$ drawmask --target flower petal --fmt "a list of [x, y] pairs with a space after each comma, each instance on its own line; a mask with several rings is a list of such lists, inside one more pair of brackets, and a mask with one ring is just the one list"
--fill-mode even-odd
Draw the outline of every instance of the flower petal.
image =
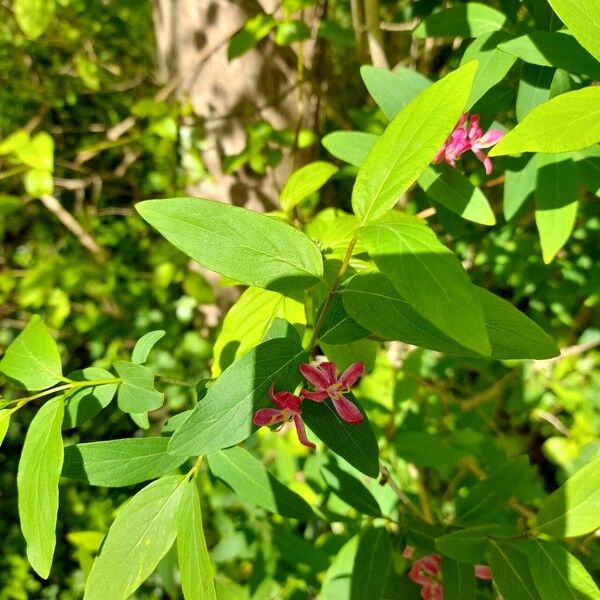
[[358, 379], [364, 374], [365, 368], [364, 364], [361, 362], [356, 362], [349, 366], [340, 377], [338, 381], [344, 388], [349, 387], [355, 384]]
[[344, 421], [357, 424], [363, 422], [363, 416], [361, 412], [357, 407], [357, 406], [343, 396], [339, 395], [331, 398], [337, 412]]
[[280, 410], [272, 408], [263, 408], [265, 409], [260, 409], [254, 414], [253, 419], [253, 423], [258, 426], [269, 426], [278, 423], [283, 422], [285, 419], [283, 412]]
[[274, 392], [274, 384], [271, 384], [269, 391], [269, 395], [273, 403], [277, 405], [281, 409], [287, 409], [293, 412], [299, 412], [299, 409], [302, 399], [286, 391]]
[[485, 565], [475, 565], [474, 569], [476, 577], [481, 579], [490, 580], [492, 579], [492, 572], [489, 566]]
[[472, 151], [483, 164], [487, 175], [491, 174], [493, 170], [492, 160], [486, 156], [482, 151], [476, 148], [472, 148]]
[[480, 148], [486, 148], [490, 147], [494, 145], [504, 136], [504, 132], [501, 130], [495, 129], [497, 130], [491, 130], [486, 133], [477, 140], [477, 146]]
[[319, 368], [308, 364], [303, 363], [299, 367], [300, 372], [306, 380], [310, 382], [317, 390], [321, 390], [325, 389], [330, 385], [328, 381], [327, 375]]
[[324, 401], [329, 395], [327, 391], [323, 391], [313, 392], [306, 390], [302, 389], [300, 394], [302, 398], [304, 398], [319, 402]]
[[335, 363], [331, 362], [324, 362], [319, 365], [319, 367], [326, 375], [328, 379], [328, 385], [336, 384], [337, 378], [337, 371]]
[[309, 441], [307, 437], [303, 421], [299, 415], [294, 415], [294, 423], [296, 427], [298, 437], [301, 443], [305, 446], [312, 449], [316, 449], [316, 445]]

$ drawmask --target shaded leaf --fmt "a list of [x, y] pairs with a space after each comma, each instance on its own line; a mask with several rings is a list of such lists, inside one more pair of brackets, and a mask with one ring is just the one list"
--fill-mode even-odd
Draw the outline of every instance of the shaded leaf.
[[239, 497], [243, 500], [277, 514], [306, 521], [315, 517], [311, 508], [303, 498], [283, 485], [279, 480], [269, 473], [262, 463], [245, 450], [237, 447], [210, 454], [208, 458], [209, 466], [214, 475], [221, 479], [234, 490]]
[[360, 536], [352, 574], [350, 600], [374, 600], [382, 597], [391, 563], [392, 555], [392, 547], [389, 535], [385, 527], [374, 527], [363, 530]]
[[584, 4], [579, 0], [549, 0], [549, 3], [558, 16], [574, 35], [579, 42], [600, 62], [600, 2], [597, 0], [590, 0]]
[[331, 462], [321, 468], [321, 473], [329, 489], [341, 499], [360, 513], [376, 517], [381, 516], [381, 509], [376, 499], [371, 493], [359, 480], [349, 473], [341, 469], [337, 464]]
[[136, 343], [132, 352], [131, 362], [137, 364], [141, 364], [145, 363], [151, 350], [154, 346], [165, 334], [165, 330], [158, 330], [145, 333]]
[[214, 582], [213, 571], [204, 535], [200, 501], [196, 481], [193, 479], [184, 485], [184, 490], [177, 513], [176, 525], [177, 531], [177, 550], [182, 590], [186, 600], [217, 600]]
[[527, 564], [526, 556], [507, 543], [490, 540], [490, 565], [494, 578], [494, 584], [506, 600], [542, 600], [536, 590], [535, 585]]
[[85, 482], [91, 485], [107, 487], [116, 487], [132, 485], [162, 476], [172, 471], [183, 463], [185, 459], [180, 456], [174, 456], [167, 453], [168, 437], [149, 437], [147, 438], [129, 438], [72, 445], [65, 448], [62, 476]]
[[472, 565], [452, 559], [448, 557], [444, 557], [442, 561], [443, 585], [444, 600], [475, 600], [476, 584], [474, 570]]
[[285, 338], [277, 338], [262, 343], [229, 366], [209, 389], [205, 397], [199, 402], [190, 415], [175, 432], [170, 440], [169, 451], [176, 455], [190, 456], [209, 453], [237, 444], [251, 435], [254, 430], [252, 419], [254, 413], [257, 409], [271, 405], [267, 392], [272, 382], [277, 391], [294, 389], [300, 381], [299, 364], [308, 361], [308, 355], [301, 347]]

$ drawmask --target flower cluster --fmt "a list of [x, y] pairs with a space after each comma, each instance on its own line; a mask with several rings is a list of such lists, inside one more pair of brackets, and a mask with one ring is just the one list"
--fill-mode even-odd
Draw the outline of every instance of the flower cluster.
[[497, 129], [491, 130], [484, 134], [480, 124], [480, 114], [469, 115], [468, 113], [463, 113], [453, 131], [432, 161], [434, 165], [444, 161], [454, 167], [458, 158], [467, 151], [471, 150], [483, 164], [487, 175], [491, 174], [493, 169], [492, 162], [481, 150], [490, 147], [494, 145], [503, 137], [504, 133]]
[[[441, 578], [442, 575], [441, 568], [442, 557], [438, 554], [427, 555], [415, 560], [409, 573], [409, 578], [413, 581], [421, 586], [421, 598], [424, 600], [443, 600], [443, 588]], [[474, 570], [475, 576], [481, 579], [492, 579], [492, 573], [489, 567], [485, 565], [475, 565]], [[414, 547], [407, 546], [402, 555], [404, 558], [411, 559], [414, 553]]]
[[301, 364], [299, 368], [300, 372], [314, 388], [313, 392], [302, 388], [299, 397], [287, 391], [276, 392], [273, 383], [270, 387], [269, 392], [270, 400], [279, 408], [265, 408], [257, 410], [253, 417], [253, 423], [258, 426], [271, 426], [293, 421], [300, 441], [305, 446], [314, 449], [315, 445], [307, 439], [303, 421], [301, 417], [301, 403], [305, 398], [317, 402], [324, 402], [327, 398], [331, 400], [336, 411], [343, 420], [350, 423], [357, 424], [362, 422], [363, 416], [359, 408], [344, 396], [363, 374], [364, 370], [364, 363], [353, 363], [338, 378], [336, 366], [333, 362], [324, 362], [319, 365]]

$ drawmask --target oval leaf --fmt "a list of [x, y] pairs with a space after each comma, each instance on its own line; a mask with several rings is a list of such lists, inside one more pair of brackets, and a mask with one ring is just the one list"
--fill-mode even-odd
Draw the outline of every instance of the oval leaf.
[[271, 406], [267, 391], [273, 382], [277, 391], [294, 389], [301, 379], [298, 369], [300, 363], [309, 361], [307, 353], [295, 343], [285, 338], [276, 338], [262, 343], [228, 367], [214, 384], [210, 386], [206, 395], [198, 404], [190, 415], [175, 432], [170, 440], [169, 451], [177, 455], [188, 456], [206, 454], [237, 444], [251, 435], [254, 430], [252, 419], [254, 412], [259, 408]]
[[342, 420], [330, 402], [319, 403], [305, 401], [302, 406], [302, 415], [303, 419], [313, 432], [333, 451], [361, 472], [373, 478], [377, 477], [379, 473], [379, 453], [377, 441], [365, 412], [350, 392], [344, 395], [359, 407], [364, 418], [360, 424], [352, 424]]
[[584, 48], [585, 48], [600, 62], [600, 0], [588, 0], [585, 4], [578, 0], [549, 0], [550, 5], [559, 17], [574, 35]]
[[[90, 386], [76, 389], [65, 399], [65, 413], [62, 429], [69, 429], [80, 425], [93, 417], [111, 402], [118, 387], [118, 383]], [[76, 381], [98, 381], [114, 379], [113, 375], [104, 369], [96, 367], [90, 367], [69, 374], [69, 379]]]
[[165, 330], [157, 330], [146, 333], [138, 340], [135, 345], [132, 353], [131, 362], [137, 364], [141, 364], [145, 363], [151, 350], [154, 346], [165, 334]]
[[222, 480], [235, 491], [238, 496], [243, 500], [277, 514], [296, 519], [307, 521], [314, 517], [313, 511], [303, 498], [283, 485], [279, 480], [269, 473], [262, 463], [245, 450], [239, 447], [235, 447], [208, 455], [209, 466], [214, 475]]
[[382, 598], [392, 558], [392, 544], [388, 533], [385, 527], [373, 527], [362, 532], [359, 541], [354, 563], [352, 574], [350, 600], [372, 600]]
[[579, 150], [600, 142], [600, 85], [562, 94], [536, 107], [512, 130], [506, 135], [489, 151], [489, 156], [496, 156], [526, 152], [537, 152], [558, 153]]
[[308, 164], [295, 171], [290, 177], [286, 183], [280, 195], [280, 202], [281, 206], [285, 211], [289, 212], [299, 203], [307, 197], [321, 188], [338, 170], [336, 166], [330, 163], [322, 161], [318, 161]]
[[581, 468], [558, 489], [551, 494], [542, 505], [537, 518], [537, 529], [542, 533], [558, 538], [580, 536], [600, 528], [600, 452], [597, 456]]
[[166, 200], [149, 200], [137, 204], [136, 208], [142, 217], [162, 234], [170, 242], [197, 262], [212, 270], [244, 284], [282, 291], [305, 289], [317, 283], [322, 276], [323, 268], [321, 255], [317, 247], [306, 235], [287, 224], [268, 216], [242, 208], [208, 200], [192, 198], [173, 198]]
[[196, 480], [192, 479], [184, 486], [184, 490], [178, 510], [176, 523], [177, 531], [177, 547], [178, 559], [182, 588], [185, 600], [217, 600], [214, 583], [213, 572], [204, 535], [200, 501]]
[[338, 131], [329, 134], [322, 138], [322, 145], [335, 157], [352, 165], [359, 166], [363, 163], [365, 159], [377, 140], [379, 136], [372, 134], [362, 132], [342, 131]]
[[57, 345], [39, 315], [34, 315], [25, 328], [9, 346], [0, 362], [0, 372], [7, 376], [13, 382], [30, 391], [36, 391], [48, 388], [63, 380], [61, 360]]
[[23, 535], [27, 543], [27, 557], [34, 570], [43, 578], [48, 578], [56, 543], [56, 525], [59, 500], [58, 486], [63, 460], [63, 444], [61, 434], [61, 427], [64, 411], [64, 400], [61, 396], [52, 399], [43, 404], [34, 418], [27, 432], [19, 464], [17, 479], [19, 516]]
[[177, 509], [185, 487], [183, 476], [168, 476], [153, 482], [137, 493], [119, 513], [108, 532], [100, 553], [95, 560], [86, 583], [84, 600], [125, 600], [149, 577], [175, 541]]
[[120, 409], [125, 412], [134, 414], [143, 413], [160, 408], [164, 402], [164, 394], [154, 389], [154, 374], [150, 369], [144, 366], [124, 361], [116, 361], [113, 365], [122, 380], [118, 390], [118, 404]]
[[116, 487], [132, 485], [165, 475], [182, 464], [186, 458], [167, 454], [168, 437], [151, 437], [149, 438], [129, 438], [79, 444], [65, 447], [62, 476], [93, 485], [107, 487]]
[[35, 39], [41, 35], [46, 29], [50, 23], [54, 15], [55, 5], [54, 0], [15, 0], [13, 3], [13, 8], [18, 25], [26, 36], [30, 39]]
[[[342, 291], [345, 308], [356, 321], [383, 338], [391, 340], [397, 340], [438, 351], [463, 356], [477, 355], [449, 338], [427, 321], [403, 298], [386, 278], [377, 273], [368, 273], [354, 277]], [[482, 288], [475, 286], [481, 302], [491, 347], [491, 358], [500, 359], [547, 359], [558, 355], [559, 351], [554, 342], [540, 327], [505, 300]]]
[[484, 355], [489, 355], [490, 348], [480, 301], [472, 284], [458, 259], [437, 238], [431, 229], [420, 219], [403, 215], [403, 219], [393, 222], [370, 225], [362, 230], [360, 238], [364, 243], [370, 255], [380, 270], [419, 314], [462, 345]]
[[486, 197], [480, 189], [476, 187], [459, 171], [446, 165], [442, 165], [435, 167], [428, 167], [419, 177], [418, 182], [427, 195], [446, 208], [468, 220], [485, 225], [494, 225], [496, 221], [494, 214]]
[[490, 540], [490, 565], [493, 575], [495, 585], [504, 598], [508, 600], [542, 600], [536, 590], [535, 585], [528, 566], [526, 556], [508, 544]]
[[377, 141], [360, 167], [352, 194], [352, 207], [363, 224], [375, 220], [390, 210], [414, 182], [435, 156], [456, 124], [468, 100], [477, 62], [465, 65], [429, 87], [400, 111]]

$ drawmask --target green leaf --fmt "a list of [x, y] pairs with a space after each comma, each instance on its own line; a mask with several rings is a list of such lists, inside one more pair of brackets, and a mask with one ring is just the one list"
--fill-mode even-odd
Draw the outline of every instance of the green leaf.
[[271, 339], [280, 338], [285, 338], [298, 345], [301, 345], [301, 340], [297, 329], [289, 322], [276, 316], [273, 320], [271, 325], [265, 335], [262, 341], [267, 341]]
[[600, 65], [597, 60], [586, 51], [571, 34], [563, 32], [550, 32], [538, 31], [521, 36], [500, 44], [499, 49], [519, 58], [528, 63], [543, 66], [559, 68], [569, 72], [583, 74], [595, 79], [600, 78]]
[[0, 448], [9, 429], [10, 423], [10, 418], [12, 414], [17, 409], [0, 409]]
[[169, 451], [176, 455], [190, 456], [210, 453], [236, 444], [248, 438], [254, 430], [252, 419], [254, 413], [257, 409], [271, 405], [268, 395], [269, 385], [274, 384], [276, 390], [293, 390], [300, 381], [299, 364], [308, 361], [308, 355], [301, 347], [285, 338], [277, 338], [262, 343], [229, 366], [209, 389], [206, 395], [197, 405], [191, 414], [175, 432], [170, 440]]
[[51, 195], [53, 193], [54, 185], [52, 174], [48, 171], [36, 169], [31, 169], [24, 175], [24, 183], [26, 192], [31, 196], [37, 198], [47, 195]]
[[62, 476], [97, 486], [108, 487], [119, 487], [132, 485], [168, 474], [182, 464], [185, 459], [180, 456], [174, 456], [167, 453], [168, 437], [149, 437], [147, 438], [129, 438], [72, 445], [65, 448]]
[[537, 106], [548, 100], [550, 96], [550, 89], [555, 72], [553, 68], [529, 64], [525, 64], [523, 68], [521, 76], [519, 80], [517, 98], [515, 107], [517, 119], [520, 122]]
[[398, 112], [430, 85], [431, 81], [416, 71], [406, 68], [402, 68], [395, 72], [383, 68], [366, 65], [361, 67], [360, 74], [370, 94], [388, 119], [392, 120]]
[[[67, 429], [78, 426], [92, 418], [112, 401], [119, 383], [97, 385], [76, 389], [65, 399], [65, 413], [62, 428]], [[113, 375], [104, 369], [96, 367], [90, 367], [69, 374], [69, 379], [76, 381], [98, 381], [114, 379]]]
[[317, 161], [308, 164], [295, 171], [292, 174], [286, 183], [280, 195], [280, 204], [284, 211], [289, 212], [298, 204], [311, 194], [319, 190], [338, 170], [336, 166], [330, 163], [322, 161]]
[[490, 7], [474, 1], [467, 4], [459, 4], [447, 9], [434, 13], [423, 20], [417, 28], [412, 32], [415, 37], [478, 37], [496, 31], [505, 29], [509, 26], [505, 15]]
[[33, 40], [40, 36], [48, 27], [54, 16], [55, 6], [54, 0], [14, 0], [13, 5], [13, 10], [19, 27], [28, 38]]
[[562, 94], [536, 107], [512, 130], [506, 135], [491, 150], [488, 156], [496, 156], [526, 152], [540, 152], [555, 153], [579, 150], [600, 142], [600, 86], [595, 86]]
[[301, 20], [295, 19], [297, 20], [286, 20], [278, 23], [275, 34], [275, 42], [279, 45], [290, 45], [296, 42], [302, 41], [310, 37], [310, 31], [307, 25]]
[[330, 462], [321, 468], [321, 474], [329, 489], [341, 499], [362, 514], [377, 517], [381, 517], [381, 509], [376, 499], [366, 487], [355, 477], [349, 473], [343, 470], [335, 462]]
[[302, 418], [314, 433], [333, 451], [361, 472], [373, 478], [377, 477], [379, 473], [379, 451], [376, 439], [366, 413], [351, 393], [346, 393], [346, 397], [358, 406], [364, 418], [360, 424], [348, 423], [341, 419], [329, 401], [323, 403], [311, 402], [304, 402], [302, 406]]
[[578, 209], [578, 196], [575, 166], [572, 157], [561, 154], [541, 154], [536, 157], [537, 161], [537, 179], [535, 195], [535, 217], [541, 245], [544, 262], [547, 264], [551, 262], [556, 254], [568, 240], [574, 227]]
[[54, 143], [53, 139], [48, 133], [40, 132], [32, 138], [28, 144], [17, 147], [15, 152], [20, 161], [32, 168], [41, 171], [46, 171], [52, 174], [54, 167]]
[[311, 520], [314, 516], [312, 509], [301, 496], [290, 490], [276, 478], [268, 472], [264, 465], [247, 451], [237, 446], [226, 450], [221, 450], [208, 456], [209, 467], [215, 476], [221, 479], [236, 492], [241, 499], [253, 505], [259, 506], [276, 514], [305, 521]]
[[[377, 273], [368, 273], [354, 277], [342, 291], [344, 305], [349, 314], [359, 323], [381, 337], [391, 340], [397, 340], [438, 351], [463, 356], [473, 356], [478, 354], [463, 347], [444, 334], [421, 316], [396, 290], [386, 278]], [[505, 300], [482, 288], [475, 287], [482, 306], [491, 348], [491, 359], [522, 359], [529, 358], [541, 360], [556, 356], [560, 353], [552, 339], [536, 324]]]
[[64, 410], [64, 398], [60, 396], [52, 399], [43, 404], [32, 421], [26, 435], [18, 469], [17, 481], [19, 514], [22, 532], [27, 544], [27, 557], [32, 567], [40, 577], [47, 579], [51, 568], [56, 542], [56, 525], [59, 500], [58, 486], [63, 460], [63, 444], [61, 434], [61, 426]]
[[113, 365], [122, 381], [119, 386], [117, 399], [119, 408], [124, 412], [133, 413], [143, 413], [160, 408], [164, 402], [164, 394], [154, 389], [154, 373], [147, 367], [125, 361], [116, 361]]
[[533, 539], [527, 546], [527, 557], [532, 576], [540, 596], [545, 600], [600, 600], [600, 591], [590, 575], [579, 561], [562, 546], [554, 543], [548, 543]]
[[275, 19], [271, 15], [263, 14], [258, 14], [247, 21], [243, 26], [231, 39], [228, 46], [227, 57], [229, 62], [242, 55], [257, 45], [272, 30], [276, 23]]
[[323, 581], [321, 592], [321, 600], [339, 600], [343, 598], [350, 598], [352, 572], [358, 547], [359, 536], [355, 535], [342, 547], [326, 572]]
[[366, 337], [371, 333], [353, 320], [347, 313], [343, 305], [342, 297], [337, 293], [333, 298], [320, 331], [319, 340], [327, 344], [338, 345], [347, 344]]
[[320, 342], [320, 346], [323, 352], [332, 362], [336, 363], [338, 370], [342, 372], [352, 364], [356, 362], [363, 362], [367, 373], [374, 368], [377, 355], [380, 348], [380, 342], [365, 338], [358, 340], [340, 345], [336, 345]]
[[23, 146], [27, 146], [30, 142], [30, 137], [28, 132], [24, 129], [20, 129], [7, 136], [0, 144], [0, 155], [10, 154], [15, 152]]
[[537, 520], [537, 528], [540, 532], [556, 538], [580, 536], [600, 528], [600, 452], [594, 458], [580, 469], [559, 488], [550, 495], [541, 506]]
[[333, 156], [350, 164], [357, 166], [361, 165], [379, 137], [373, 134], [349, 131], [337, 131], [329, 134], [322, 138], [322, 144]]
[[486, 197], [480, 189], [476, 187], [458, 170], [447, 165], [439, 165], [435, 167], [428, 167], [419, 177], [418, 182], [428, 196], [446, 208], [468, 220], [485, 225], [494, 225], [497, 221]]
[[558, 16], [569, 29], [584, 48], [585, 48], [600, 62], [600, 0], [587, 0], [585, 4], [578, 0], [549, 0], [549, 3]]
[[280, 317], [289, 322], [302, 324], [306, 323], [304, 304], [290, 297], [266, 290], [251, 287], [245, 291], [227, 313], [223, 321], [221, 330], [213, 348], [212, 376], [216, 377], [236, 359], [243, 355], [262, 341], [273, 322], [275, 318]]
[[146, 333], [138, 340], [135, 345], [132, 353], [131, 362], [137, 364], [141, 364], [145, 363], [151, 350], [154, 346], [165, 334], [165, 330], [157, 330]]
[[521, 456], [507, 462], [488, 476], [475, 484], [470, 490], [466, 499], [458, 504], [456, 522], [462, 525], [469, 525], [495, 522], [497, 513], [503, 509], [510, 497], [514, 495], [529, 478], [530, 470], [527, 456]]
[[182, 590], [186, 600], [217, 600], [214, 582], [213, 571], [204, 535], [200, 501], [196, 481], [193, 479], [184, 485], [184, 489], [178, 510], [176, 523], [177, 533], [177, 550]]
[[420, 467], [432, 467], [438, 469], [447, 469], [455, 467], [459, 461], [466, 453], [450, 446], [444, 441], [437, 436], [423, 431], [398, 431], [394, 437], [394, 445], [398, 454], [405, 460], [413, 463]]
[[504, 79], [516, 61], [515, 57], [500, 50], [496, 47], [508, 37], [504, 32], [495, 31], [478, 37], [468, 46], [461, 60], [461, 64], [465, 64], [472, 60], [478, 61], [478, 68], [473, 83], [470, 97], [466, 107], [469, 108], [476, 104], [491, 88]]
[[431, 229], [420, 219], [402, 214], [403, 218], [392, 222], [371, 225], [363, 229], [359, 238], [365, 245], [371, 257], [381, 271], [419, 314], [464, 346], [472, 349], [483, 355], [489, 355], [490, 348], [480, 301], [472, 284], [458, 259], [437, 238]]
[[460, 68], [427, 88], [399, 112], [374, 145], [359, 169], [352, 195], [352, 206], [363, 225], [380, 217], [390, 210], [414, 182], [432, 160], [456, 124], [466, 104], [477, 65], [474, 61]]
[[372, 600], [382, 598], [392, 559], [392, 544], [386, 527], [372, 527], [362, 531], [360, 536], [352, 574], [350, 600]]
[[443, 588], [444, 600], [475, 600], [476, 588], [476, 584], [474, 570], [473, 566], [445, 556], [442, 561], [443, 583]]
[[0, 372], [16, 384], [30, 391], [36, 391], [43, 390], [63, 381], [61, 360], [57, 345], [39, 316], [34, 315], [25, 328], [9, 346], [0, 362]]
[[323, 272], [321, 255], [316, 245], [303, 233], [274, 218], [242, 208], [213, 201], [194, 198], [174, 198], [166, 200], [149, 200], [137, 204], [136, 208], [142, 217], [162, 234], [170, 242], [193, 259], [210, 269], [244, 284], [284, 291], [296, 291], [310, 287], [318, 282]]
[[527, 202], [532, 199], [536, 187], [537, 175], [537, 163], [536, 156], [524, 156], [517, 158], [508, 158], [504, 160], [506, 165], [503, 197], [503, 211], [505, 219], [508, 221], [517, 215]]
[[[435, 539], [435, 547], [445, 556], [459, 560], [464, 563], [477, 564], [481, 562], [487, 548], [488, 542], [488, 536], [496, 532], [499, 525], [485, 525], [482, 527], [471, 527], [467, 529], [461, 529], [452, 533], [448, 533]], [[473, 573], [473, 567], [471, 567], [471, 573]]]
[[125, 600], [149, 577], [175, 541], [177, 509], [185, 488], [183, 476], [168, 476], [153, 482], [136, 494], [118, 514], [107, 535], [99, 555], [95, 560], [86, 583], [84, 600]]
[[542, 600], [536, 590], [535, 585], [528, 566], [526, 556], [507, 543], [490, 540], [490, 565], [494, 579], [494, 583], [501, 595], [507, 600]]

